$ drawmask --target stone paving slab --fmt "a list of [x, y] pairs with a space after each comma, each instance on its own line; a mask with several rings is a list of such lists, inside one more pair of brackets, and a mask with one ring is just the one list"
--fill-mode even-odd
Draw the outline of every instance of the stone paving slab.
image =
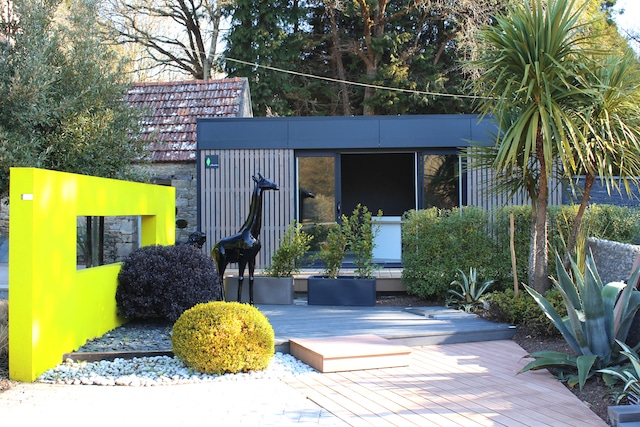
[[115, 425], [128, 426], [189, 426], [208, 425], [231, 426], [281, 426], [286, 425], [347, 426], [344, 422], [279, 380], [275, 379], [150, 387], [123, 387], [71, 386], [22, 383], [7, 391], [0, 393], [0, 424], [4, 427], [17, 427], [37, 425], [50, 425], [111, 427]]

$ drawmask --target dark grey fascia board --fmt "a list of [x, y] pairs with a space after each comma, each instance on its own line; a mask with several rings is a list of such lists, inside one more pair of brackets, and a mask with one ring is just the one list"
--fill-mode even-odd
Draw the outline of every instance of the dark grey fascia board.
[[492, 118], [486, 117], [480, 121], [480, 115], [417, 115], [395, 116], [350, 116], [313, 117], [201, 118], [197, 119], [197, 150], [230, 149], [377, 149], [447, 147], [468, 147], [471, 141], [478, 144], [490, 144], [493, 140], [496, 127]]

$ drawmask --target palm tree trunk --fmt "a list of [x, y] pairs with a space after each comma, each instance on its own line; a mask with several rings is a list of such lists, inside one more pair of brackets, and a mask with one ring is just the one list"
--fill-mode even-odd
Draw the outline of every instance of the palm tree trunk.
[[535, 226], [535, 233], [532, 237], [533, 241], [532, 256], [533, 254], [533, 277], [530, 276], [529, 282], [536, 291], [543, 294], [550, 288], [550, 284], [548, 274], [548, 253], [547, 244], [548, 236], [547, 217], [548, 195], [548, 180], [546, 163], [543, 150], [543, 140], [540, 126], [537, 133], [536, 149], [540, 170], [537, 200], [535, 204], [535, 218], [531, 219]]

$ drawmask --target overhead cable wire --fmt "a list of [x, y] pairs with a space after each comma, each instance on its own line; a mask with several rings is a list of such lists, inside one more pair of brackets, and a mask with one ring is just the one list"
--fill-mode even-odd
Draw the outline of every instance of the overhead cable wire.
[[489, 99], [487, 97], [472, 95], [452, 94], [418, 90], [398, 88], [384, 86], [344, 80], [320, 76], [289, 70], [279, 68], [241, 60], [225, 57], [224, 60], [251, 66], [289, 74], [321, 80], [337, 83], [342, 83], [357, 86], [376, 89], [423, 95], [459, 98], [482, 99]]

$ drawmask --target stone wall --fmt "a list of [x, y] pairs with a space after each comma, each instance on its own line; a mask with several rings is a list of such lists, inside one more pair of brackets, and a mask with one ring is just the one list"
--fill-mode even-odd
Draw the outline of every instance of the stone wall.
[[589, 238], [587, 244], [588, 249], [592, 251], [595, 263], [599, 274], [603, 283], [618, 282], [624, 282], [630, 277], [634, 264], [640, 255], [640, 246], [593, 238]]
[[9, 234], [9, 198], [7, 197], [0, 200], [0, 236], [7, 237]]
[[190, 163], [155, 163], [146, 168], [146, 172], [151, 176], [153, 182], [158, 184], [171, 185], [176, 189], [176, 220], [182, 219], [187, 221], [187, 227], [183, 229], [176, 229], [176, 242], [187, 241], [188, 236], [197, 229], [197, 186], [196, 163], [191, 161]]
[[[131, 252], [139, 247], [139, 218], [136, 216], [118, 216], [114, 217], [105, 217], [104, 248], [104, 260], [105, 264], [124, 261]], [[78, 240], [77, 261], [78, 265], [85, 265], [85, 255], [84, 242], [86, 242], [86, 217], [78, 217]]]

